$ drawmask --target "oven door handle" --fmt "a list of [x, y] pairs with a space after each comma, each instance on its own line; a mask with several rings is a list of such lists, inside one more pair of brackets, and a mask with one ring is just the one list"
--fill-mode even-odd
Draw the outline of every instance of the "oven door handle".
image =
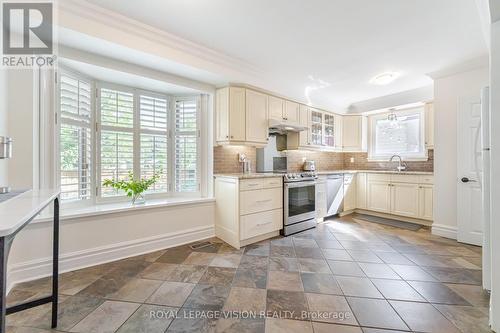
[[304, 187], [314, 185], [318, 184], [317, 183], [316, 181], [301, 181], [297, 182], [286, 183], [283, 185], [287, 188], [293, 188]]

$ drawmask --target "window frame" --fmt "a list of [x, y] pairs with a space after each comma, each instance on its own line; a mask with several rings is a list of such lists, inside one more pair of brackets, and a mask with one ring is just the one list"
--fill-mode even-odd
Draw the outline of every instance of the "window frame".
[[408, 161], [428, 161], [428, 151], [425, 142], [425, 111], [424, 107], [414, 108], [394, 111], [397, 116], [401, 116], [419, 114], [420, 122], [419, 134], [420, 150], [418, 153], [413, 153], [395, 152], [392, 154], [375, 154], [376, 132], [376, 121], [382, 119], [386, 119], [391, 112], [380, 113], [369, 116], [368, 137], [368, 161], [386, 162], [394, 155], [400, 155], [403, 160]]
[[[56, 170], [57, 174], [56, 178], [57, 186], [60, 187], [61, 171], [60, 150], [61, 118], [60, 88], [61, 76], [67, 76], [73, 79], [90, 83], [91, 89], [91, 113], [90, 128], [91, 136], [92, 176], [91, 197], [87, 199], [64, 201], [64, 207], [69, 209], [109, 203], [126, 202], [130, 200], [125, 194], [111, 197], [102, 197], [101, 168], [101, 137], [103, 128], [113, 129], [113, 126], [101, 125], [101, 119], [100, 96], [102, 88], [132, 93], [134, 98], [133, 109], [133, 117], [134, 121], [132, 129], [125, 129], [133, 134], [133, 171], [135, 175], [140, 175], [141, 145], [141, 133], [149, 133], [147, 129], [141, 130], [140, 115], [140, 96], [145, 96], [167, 100], [167, 171], [168, 191], [146, 193], [148, 199], [170, 198], [175, 197], [198, 198], [202, 196], [203, 182], [201, 157], [203, 148], [201, 144], [201, 93], [190, 95], [174, 95], [102, 81], [77, 72], [63, 66], [56, 72], [57, 82], [56, 96], [57, 100], [56, 106], [57, 120], [55, 144], [56, 142]], [[197, 181], [197, 191], [189, 192], [176, 192], [175, 185], [175, 105], [177, 100], [196, 100], [197, 106], [197, 138], [196, 142], [197, 148], [196, 159]]]

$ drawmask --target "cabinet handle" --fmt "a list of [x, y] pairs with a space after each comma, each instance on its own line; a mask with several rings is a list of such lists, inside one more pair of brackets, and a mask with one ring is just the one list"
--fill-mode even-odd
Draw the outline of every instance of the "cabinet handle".
[[260, 184], [256, 183], [249, 183], [251, 184], [247, 184], [247, 186], [257, 186]]
[[272, 201], [272, 199], [268, 199], [266, 200], [259, 200], [255, 202], [257, 203], [264, 203]]
[[229, 138], [228, 134], [227, 136], [226, 134], [226, 138]]
[[231, 140], [232, 139], [235, 137], [231, 136]]
[[266, 225], [272, 223], [271, 221], [263, 223], [259, 223], [255, 226], [261, 226]]

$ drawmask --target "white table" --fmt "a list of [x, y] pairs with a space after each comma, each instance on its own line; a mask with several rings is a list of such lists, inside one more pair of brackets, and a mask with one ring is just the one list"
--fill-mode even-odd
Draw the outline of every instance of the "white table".
[[[56, 189], [50, 189], [46, 190], [30, 190], [16, 196], [0, 203], [0, 286], [1, 290], [0, 295], [0, 333], [5, 332], [5, 316], [14, 313], [38, 306], [48, 303], [52, 303], [52, 328], [57, 327], [58, 285], [58, 267], [59, 245], [59, 198], [60, 190]], [[48, 296], [7, 308], [6, 305], [6, 285], [7, 263], [9, 252], [13, 241], [17, 233], [33, 220], [39, 213], [52, 203], [54, 204], [53, 219], [53, 264], [52, 287], [52, 294]]]

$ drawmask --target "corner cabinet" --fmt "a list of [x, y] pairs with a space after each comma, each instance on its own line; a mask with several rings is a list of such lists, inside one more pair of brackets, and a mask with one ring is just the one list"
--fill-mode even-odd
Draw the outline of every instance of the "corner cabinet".
[[309, 112], [308, 131], [309, 139], [308, 137], [309, 146], [313, 148], [330, 151], [342, 151], [342, 116], [331, 113], [321, 111], [316, 109], [310, 108]]
[[343, 116], [342, 122], [342, 147], [344, 152], [367, 152], [367, 116]]
[[226, 87], [216, 90], [216, 140], [218, 144], [249, 144], [257, 146], [262, 146], [267, 144], [268, 136], [268, 95], [248, 89], [239, 87]]

